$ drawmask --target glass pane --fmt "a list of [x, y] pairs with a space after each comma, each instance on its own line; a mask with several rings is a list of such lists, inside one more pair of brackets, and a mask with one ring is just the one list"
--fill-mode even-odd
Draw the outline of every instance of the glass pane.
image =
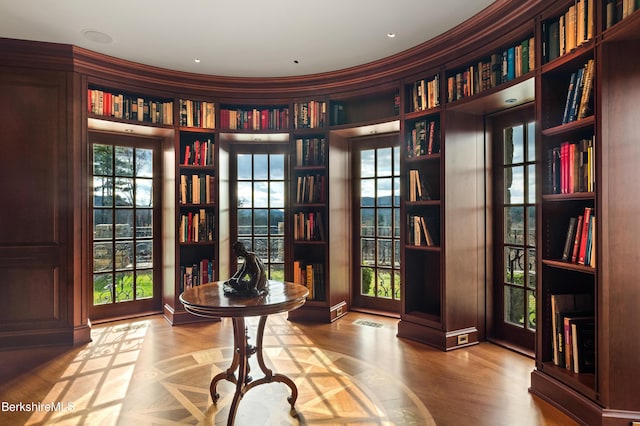
[[123, 242], [117, 242], [115, 245], [115, 269], [133, 269], [133, 241], [125, 241]]
[[285, 192], [284, 182], [275, 182], [271, 181], [269, 185], [270, 193], [270, 207], [280, 207], [284, 208], [285, 204], [284, 198]]
[[254, 209], [254, 235], [268, 235], [268, 209]]
[[536, 203], [536, 189], [535, 166], [536, 165], [532, 164], [527, 166], [527, 182], [528, 186], [527, 191], [527, 203], [534, 204]]
[[504, 290], [504, 316], [505, 322], [513, 325], [522, 327], [524, 324], [524, 289], [508, 286], [506, 286]]
[[134, 176], [133, 163], [133, 148], [129, 147], [124, 147], [117, 146], [115, 149], [115, 174], [118, 176]]
[[527, 328], [536, 331], [536, 297], [534, 291], [527, 291], [528, 317]]
[[375, 150], [365, 150], [361, 152], [361, 177], [371, 177], [375, 176]]
[[[237, 159], [237, 180], [252, 180], [252, 159], [250, 154], [238, 154]], [[242, 195], [242, 192], [237, 193]]]
[[361, 200], [360, 205], [363, 207], [369, 207], [374, 206], [375, 200], [375, 181], [371, 179], [361, 180]]
[[400, 281], [401, 276], [399, 271], [394, 271], [393, 275], [394, 279], [394, 294], [393, 298], [396, 300], [400, 300], [401, 298], [401, 279]]
[[148, 149], [136, 149], [136, 177], [142, 177], [151, 178], [153, 175], [152, 171], [153, 161], [153, 151]]
[[268, 180], [268, 170], [269, 172], [268, 163], [268, 155], [264, 154], [256, 154], [253, 156], [254, 162], [254, 180]]
[[269, 207], [269, 197], [268, 182], [258, 181], [260, 182], [254, 182], [254, 190], [253, 194], [254, 198], [253, 202], [254, 207]]
[[105, 239], [109, 239], [113, 238], [112, 214], [112, 210], [98, 209], [94, 209], [93, 213], [94, 235], [95, 240]]
[[94, 243], [93, 248], [93, 268], [94, 272], [108, 271], [112, 269], [112, 248], [113, 246], [111, 242], [104, 243]]
[[513, 247], [505, 247], [504, 250], [505, 254], [504, 263], [505, 267], [504, 282], [522, 286], [524, 285], [524, 265], [526, 261], [524, 254], [524, 249]]
[[504, 129], [504, 164], [507, 165], [524, 162], [524, 133], [523, 135], [524, 127], [521, 125]]
[[269, 274], [268, 278], [272, 280], [284, 282], [284, 265], [282, 264], [270, 264], [269, 267]]
[[393, 148], [393, 153], [394, 157], [393, 162], [393, 175], [397, 177], [400, 173], [400, 148], [401, 147], [397, 146]]
[[524, 170], [523, 166], [517, 166], [515, 167], [507, 167], [504, 171], [505, 184], [504, 191], [504, 204], [520, 204], [524, 203], [524, 182], [523, 177]]
[[153, 216], [153, 209], [136, 209], [136, 238], [152, 238]]
[[377, 209], [377, 235], [380, 237], [392, 237], [392, 208], [385, 208], [383, 209]]
[[536, 206], [531, 206], [526, 208], [527, 212], [527, 229], [528, 227], [527, 235], [527, 239], [526, 244], [529, 246], [536, 246]]
[[393, 240], [394, 248], [394, 265], [393, 263], [394, 268], [400, 268], [401, 253], [400, 246], [400, 240], [396, 239]]
[[280, 209], [269, 209], [270, 215], [270, 231], [272, 235], [284, 235], [284, 210]]
[[251, 235], [252, 227], [252, 211], [249, 209], [240, 209], [237, 211], [238, 217], [238, 235]]
[[281, 154], [275, 154], [270, 156], [270, 180], [284, 180], [284, 164], [285, 156]]
[[378, 155], [377, 164], [377, 174], [380, 178], [380, 176], [391, 176], [392, 174], [393, 161], [392, 156], [392, 148], [381, 148], [377, 150]]
[[535, 122], [531, 122], [527, 124], [527, 161], [532, 162], [536, 160], [535, 149], [536, 145], [535, 136]]
[[237, 187], [238, 207], [252, 207], [252, 193], [253, 195], [252, 186], [252, 182], [237, 182]]
[[113, 302], [112, 288], [113, 290], [112, 274], [95, 274], [93, 281], [93, 305], [99, 305]]
[[395, 207], [399, 207], [400, 205], [400, 179], [396, 177], [396, 178], [393, 179], [393, 206]]
[[393, 209], [394, 219], [394, 232], [393, 234], [394, 238], [400, 238], [400, 209], [396, 208]]
[[361, 241], [361, 259], [362, 265], [375, 265], [375, 239], [362, 238]]
[[133, 301], [133, 272], [117, 272], [116, 275], [116, 303], [118, 302]]
[[133, 238], [133, 210], [129, 209], [115, 209], [115, 216], [116, 222], [115, 235], [116, 239], [123, 238]]
[[377, 296], [381, 298], [385, 298], [390, 299], [393, 297], [392, 280], [392, 274], [390, 270], [386, 269], [381, 269], [378, 273], [378, 281]]
[[391, 178], [386, 178], [382, 179], [377, 179], [377, 202], [379, 206], [392, 206], [392, 195], [393, 197], [392, 188], [392, 183], [393, 183]]
[[153, 207], [153, 196], [152, 188], [153, 180], [149, 179], [136, 179], [136, 190], [135, 194], [136, 198], [136, 206], [141, 207]]
[[142, 299], [148, 299], [153, 297], [153, 270], [146, 270], [144, 271], [138, 271], [136, 278], [136, 292], [135, 292], [137, 300]]
[[524, 209], [520, 206], [515, 207], [504, 207], [504, 244], [524, 244]]
[[281, 263], [284, 262], [284, 238], [270, 238], [270, 255], [269, 262], [277, 262]]
[[269, 257], [268, 248], [269, 250], [269, 238], [255, 238], [254, 241], [255, 246], [253, 250], [256, 255], [260, 257], [265, 262]]
[[144, 241], [138, 241], [136, 244], [136, 269], [145, 268], [153, 268], [153, 261], [152, 263], [153, 255], [153, 244], [151, 240]]
[[364, 267], [361, 270], [361, 294], [364, 295], [373, 296], [374, 287], [373, 282], [374, 275], [374, 271], [372, 268]]
[[113, 207], [113, 179], [106, 177], [93, 177], [93, 193], [94, 199], [93, 203], [95, 207]]
[[360, 232], [361, 236], [375, 236], [375, 226], [374, 221], [375, 209], [371, 208], [361, 208]]
[[387, 267], [392, 265], [392, 252], [393, 248], [391, 240], [378, 240], [378, 265], [381, 266], [387, 266]]
[[116, 206], [121, 206], [132, 207], [134, 204], [134, 180], [127, 178], [116, 178], [115, 182], [116, 200]]
[[113, 147], [105, 145], [93, 144], [93, 175], [113, 175]]
[[536, 249], [527, 249], [527, 268], [528, 272], [527, 281], [527, 286], [532, 289], [536, 289], [536, 270], [537, 272], [536, 264]]

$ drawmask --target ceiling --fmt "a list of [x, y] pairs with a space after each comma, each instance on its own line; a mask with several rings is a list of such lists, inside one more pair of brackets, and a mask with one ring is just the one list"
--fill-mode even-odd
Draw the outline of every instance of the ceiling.
[[127, 60], [168, 69], [208, 75], [243, 77], [277, 77], [307, 75], [344, 69], [378, 60], [414, 47], [443, 33], [468, 19], [494, 2], [490, 0], [318, 0], [309, 2], [292, 0], [128, 0], [97, 1], [93, 0], [0, 0], [0, 37], [68, 44]]

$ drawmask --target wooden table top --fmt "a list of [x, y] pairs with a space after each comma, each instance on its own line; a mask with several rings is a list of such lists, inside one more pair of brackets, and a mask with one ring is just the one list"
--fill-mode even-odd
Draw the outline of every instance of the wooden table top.
[[294, 283], [268, 280], [268, 294], [256, 297], [248, 297], [228, 296], [224, 294], [223, 281], [212, 282], [187, 289], [180, 296], [180, 300], [187, 311], [197, 315], [208, 317], [244, 317], [259, 316], [291, 311], [300, 307], [304, 304], [309, 292], [305, 286]]

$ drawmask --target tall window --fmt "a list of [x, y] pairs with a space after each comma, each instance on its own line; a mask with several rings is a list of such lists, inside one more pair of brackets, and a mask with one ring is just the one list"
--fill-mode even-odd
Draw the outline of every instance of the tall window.
[[358, 193], [358, 212], [355, 227], [358, 231], [357, 246], [354, 251], [356, 255], [358, 268], [354, 281], [357, 285], [353, 292], [354, 304], [361, 307], [387, 310], [398, 313], [401, 293], [400, 278], [400, 152], [397, 142], [397, 136], [375, 139], [358, 145], [359, 149], [355, 153], [356, 189]]
[[154, 244], [154, 199], [153, 195], [154, 169], [154, 153], [153, 149], [95, 143], [92, 145], [93, 165], [93, 306], [120, 304], [154, 298], [153, 254]]
[[237, 240], [243, 242], [248, 250], [253, 251], [262, 259], [268, 272], [268, 279], [284, 281], [285, 239], [285, 195], [286, 191], [285, 176], [286, 155], [282, 153], [237, 153], [236, 158], [236, 188], [237, 210]]

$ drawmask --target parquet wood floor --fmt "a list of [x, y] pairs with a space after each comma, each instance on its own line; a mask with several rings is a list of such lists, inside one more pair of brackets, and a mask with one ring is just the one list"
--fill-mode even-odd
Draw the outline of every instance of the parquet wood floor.
[[[262, 385], [250, 390], [240, 402], [236, 425], [429, 425], [563, 425], [572, 426], [577, 424], [551, 406], [528, 393], [529, 376], [534, 364], [531, 359], [489, 343], [446, 352], [396, 337], [397, 320], [358, 313], [351, 313], [332, 324], [293, 323], [281, 315], [269, 317], [265, 331], [264, 352], [268, 367], [293, 379], [300, 390], [295, 412], [291, 414], [287, 400], [289, 389], [281, 383]], [[79, 348], [46, 348], [0, 352], [0, 425], [12, 425], [225, 425], [234, 385], [224, 381], [218, 386], [221, 397], [216, 405], [212, 404], [208, 389], [211, 377], [229, 366], [232, 355], [232, 327], [230, 319], [214, 323], [171, 326], [159, 315], [93, 326], [91, 343]], [[249, 333], [252, 337], [258, 319], [248, 319]], [[261, 374], [257, 366], [251, 370]]]

